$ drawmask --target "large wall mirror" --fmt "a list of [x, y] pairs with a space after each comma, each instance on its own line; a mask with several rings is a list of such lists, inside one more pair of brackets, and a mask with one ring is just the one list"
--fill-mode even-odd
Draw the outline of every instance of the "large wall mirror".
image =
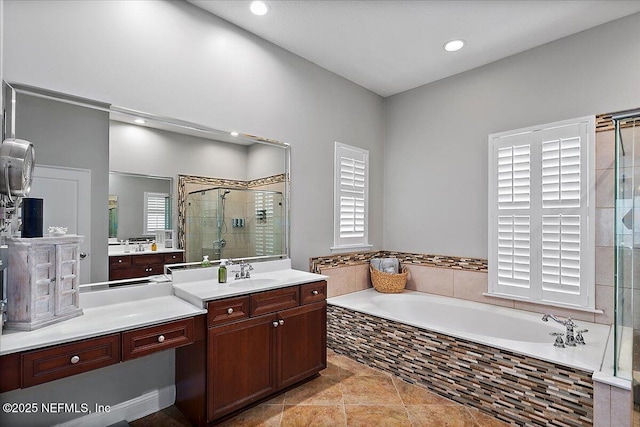
[[[226, 132], [175, 119], [156, 116], [73, 96], [13, 83], [3, 83], [9, 96], [5, 108], [15, 137], [34, 142], [36, 167], [31, 197], [42, 197], [44, 201], [44, 228], [51, 226], [67, 227], [68, 233], [85, 235], [81, 251], [89, 255], [81, 262], [81, 283], [96, 283], [114, 279], [109, 270], [110, 257], [143, 255], [151, 253], [179, 252], [184, 262], [200, 262], [205, 255], [210, 259], [274, 256], [289, 257], [289, 145], [249, 135]], [[166, 245], [153, 251], [149, 243], [161, 236], [166, 237]]]

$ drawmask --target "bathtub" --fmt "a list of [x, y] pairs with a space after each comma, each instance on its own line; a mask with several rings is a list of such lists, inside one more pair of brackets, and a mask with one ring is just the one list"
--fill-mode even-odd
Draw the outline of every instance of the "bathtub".
[[543, 322], [539, 314], [468, 301], [409, 291], [398, 294], [381, 294], [371, 289], [327, 299], [327, 347], [367, 365], [392, 373], [407, 381], [420, 384], [433, 392], [462, 404], [474, 407], [510, 424], [524, 426], [593, 426], [595, 417], [594, 404], [594, 374], [601, 370], [610, 334], [610, 326], [576, 320], [580, 329], [589, 329], [584, 335], [586, 344], [562, 348], [554, 347], [552, 332], [565, 332], [564, 327], [552, 321]]
[[[589, 329], [584, 335], [586, 344], [573, 347], [558, 348], [553, 345], [555, 337], [551, 336], [551, 332], [565, 332], [565, 328], [552, 320], [544, 323], [540, 314], [469, 301], [406, 290], [398, 294], [381, 294], [371, 289], [327, 299], [328, 304], [413, 326], [427, 331], [431, 331], [466, 340], [581, 370], [592, 372], [600, 371], [610, 333], [611, 326], [575, 320], [579, 329]], [[553, 307], [549, 307], [549, 313], [554, 313]]]

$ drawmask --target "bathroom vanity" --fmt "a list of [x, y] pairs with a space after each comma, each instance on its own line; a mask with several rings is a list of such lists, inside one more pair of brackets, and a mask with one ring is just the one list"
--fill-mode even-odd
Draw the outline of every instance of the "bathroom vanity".
[[289, 269], [255, 274], [254, 278], [221, 284], [204, 281], [174, 285], [177, 294], [188, 300], [201, 299], [201, 303], [207, 310], [206, 318], [197, 319], [193, 345], [176, 350], [176, 404], [194, 426], [202, 426], [221, 420], [256, 402], [261, 401], [317, 374], [326, 367], [326, 277]]

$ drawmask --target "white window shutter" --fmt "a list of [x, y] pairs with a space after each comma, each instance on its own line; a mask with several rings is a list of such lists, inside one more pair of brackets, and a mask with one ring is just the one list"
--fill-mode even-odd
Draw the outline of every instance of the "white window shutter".
[[595, 122], [593, 116], [557, 123], [490, 135], [489, 160], [489, 294], [548, 304], [595, 309], [595, 271], [594, 267], [595, 237], [594, 229], [595, 195], [593, 182], [595, 167], [594, 159]]
[[334, 220], [334, 248], [368, 245], [368, 151], [336, 142], [335, 147], [335, 190], [334, 203], [335, 207]]
[[158, 193], [144, 192], [144, 234], [147, 235], [153, 234], [157, 230], [162, 230], [166, 229], [166, 206], [168, 194], [164, 193]]

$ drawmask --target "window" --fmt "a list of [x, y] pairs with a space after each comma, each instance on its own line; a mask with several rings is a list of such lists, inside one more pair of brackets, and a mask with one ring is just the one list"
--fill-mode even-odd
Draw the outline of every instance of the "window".
[[275, 231], [275, 194], [270, 192], [262, 191], [257, 191], [254, 196], [254, 200], [256, 215], [255, 240], [255, 256], [262, 256], [271, 255], [282, 252], [280, 251], [276, 252]]
[[334, 243], [333, 250], [369, 247], [368, 236], [368, 151], [337, 142], [335, 146], [334, 204]]
[[595, 186], [594, 182], [595, 156], [595, 121], [593, 117], [578, 119], [490, 135], [489, 140], [489, 294], [545, 304], [591, 309], [595, 307], [595, 270], [594, 266], [595, 240]]
[[164, 193], [160, 193], [144, 192], [144, 235], [154, 235], [156, 230], [162, 230], [167, 229], [167, 216], [170, 211], [168, 204], [170, 200], [168, 194]]

